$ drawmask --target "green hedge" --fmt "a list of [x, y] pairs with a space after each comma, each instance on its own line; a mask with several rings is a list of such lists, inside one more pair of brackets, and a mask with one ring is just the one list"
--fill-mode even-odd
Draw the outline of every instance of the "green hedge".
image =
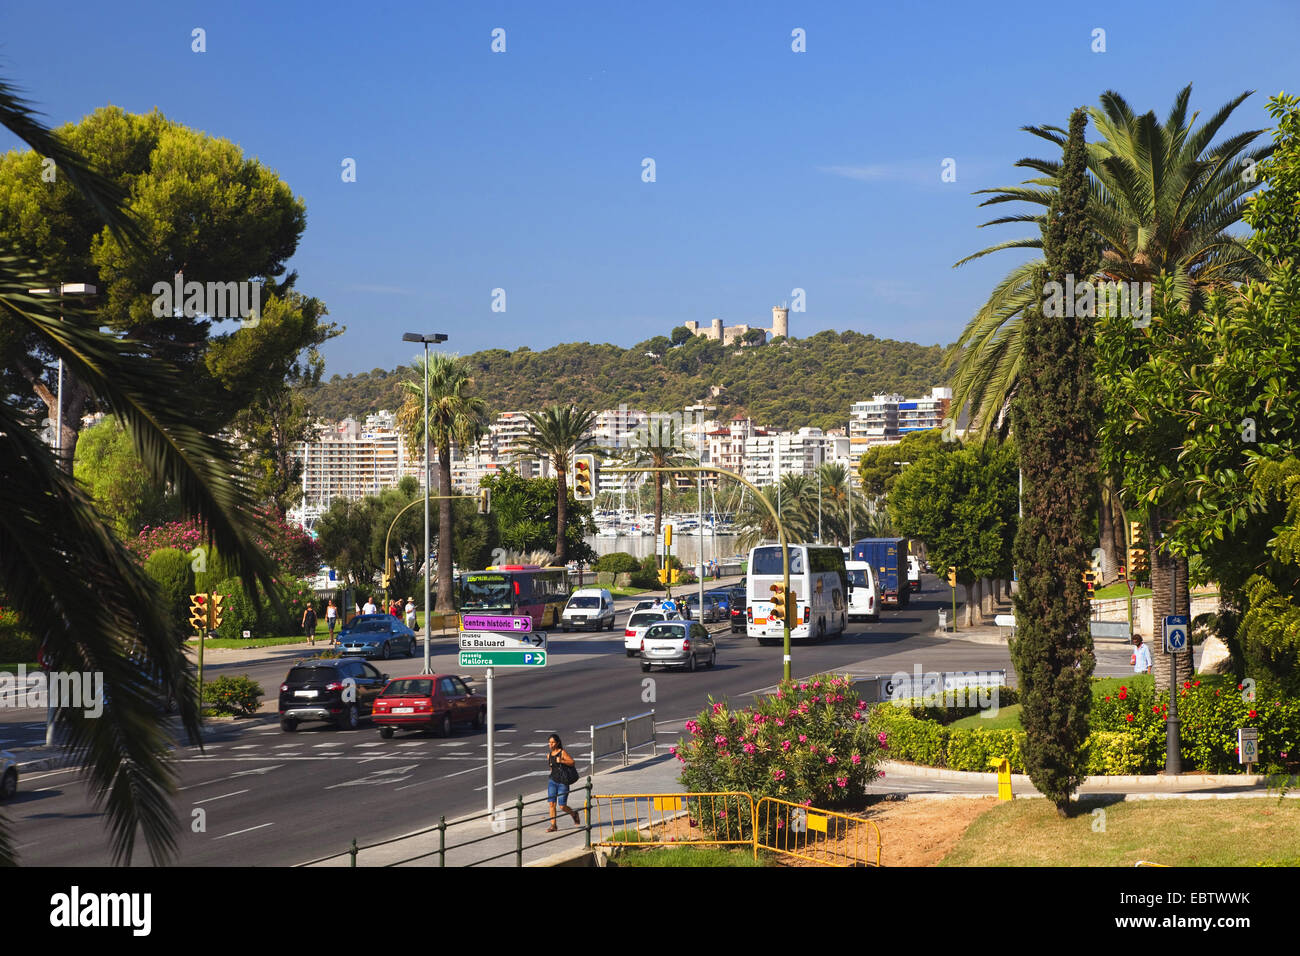
[[156, 586], [160, 610], [165, 618], [179, 634], [192, 631], [189, 621], [190, 611], [190, 596], [194, 591], [195, 576], [191, 567], [192, 559], [183, 551], [173, 548], [162, 548], [153, 552], [144, 563], [144, 571]]

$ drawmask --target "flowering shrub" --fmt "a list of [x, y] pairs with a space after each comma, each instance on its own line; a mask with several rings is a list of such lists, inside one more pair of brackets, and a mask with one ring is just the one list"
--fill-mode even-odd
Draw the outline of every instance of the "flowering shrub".
[[[285, 575], [298, 577], [314, 574], [320, 565], [319, 546], [303, 529], [274, 514], [264, 514], [259, 516], [265, 530], [254, 535], [254, 542]], [[206, 537], [200, 525], [193, 520], [143, 528], [135, 538], [127, 542], [127, 547], [143, 561], [156, 551], [165, 548], [174, 548], [189, 554], [196, 547], [206, 544]], [[218, 573], [229, 574], [232, 569], [224, 568]], [[215, 562], [217, 557], [210, 551], [209, 560]]]
[[[713, 702], [685, 726], [690, 738], [680, 741], [675, 754], [683, 765], [680, 781], [690, 792], [749, 792], [756, 800], [767, 795], [828, 809], [861, 804], [868, 783], [877, 777], [876, 764], [888, 744], [887, 737], [868, 730], [865, 708], [844, 676], [821, 675], [805, 683], [783, 682], [774, 696], [759, 698], [753, 707], [731, 712], [723, 702]], [[706, 831], [713, 827], [705, 800], [692, 808]]]
[[1255, 701], [1245, 701], [1240, 685], [1231, 677], [1201, 675], [1180, 688], [1178, 705], [1183, 756], [1197, 768], [1211, 772], [1237, 772], [1245, 769], [1237, 760], [1237, 727], [1253, 727], [1259, 731], [1260, 771], [1265, 773], [1294, 772], [1300, 763], [1300, 701], [1283, 696], [1279, 689], [1263, 681], [1256, 688]]
[[240, 676], [223, 676], [211, 681], [205, 682], [203, 692], [203, 702], [219, 714], [230, 714], [242, 716], [250, 716], [256, 712], [264, 692], [260, 685], [246, 675]]

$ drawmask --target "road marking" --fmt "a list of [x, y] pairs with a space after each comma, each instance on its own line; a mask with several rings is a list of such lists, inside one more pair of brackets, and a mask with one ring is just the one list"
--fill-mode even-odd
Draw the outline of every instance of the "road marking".
[[367, 742], [363, 743], [357, 743], [353, 745], [359, 747], [366, 747], [366, 748], [383, 746], [382, 742]]
[[193, 804], [196, 805], [221, 799], [226, 797], [251, 792], [247, 789], [245, 789], [214, 797], [206, 798], [204, 800], [194, 801]]
[[457, 741], [453, 742], [440, 743], [437, 746], [441, 748], [456, 748], [465, 747], [470, 745], [468, 741]]
[[239, 771], [231, 774], [232, 777], [236, 776], [258, 774], [264, 774], [283, 766], [278, 764], [264, 767], [253, 768], [248, 770]]
[[415, 747], [422, 746], [424, 742], [420, 742], [406, 742], [398, 744], [397, 746], [402, 747]]
[[[498, 786], [526, 778], [542, 775], [548, 775], [548, 771], [538, 770], [503, 780], [495, 781], [495, 785]], [[473, 788], [477, 791], [486, 791], [487, 788], [485, 784], [484, 786]]]
[[[417, 767], [417, 763], [401, 767], [388, 768], [376, 771], [365, 777], [325, 787], [326, 790], [352, 786], [394, 783], [402, 780], [409, 779], [409, 772]], [[402, 776], [393, 776], [397, 774], [402, 774]]]
[[215, 838], [216, 839], [224, 839], [233, 836], [242, 834], [274, 825], [273, 823], [266, 823], [261, 825], [234, 832]]
[[246, 744], [232, 747], [231, 749], [235, 750], [254, 749], [262, 746], [259, 744]]
[[289, 749], [296, 748], [302, 745], [298, 743], [291, 743], [287, 744], [276, 745], [273, 749]]
[[315, 749], [339, 747], [343, 746], [343, 742], [328, 742], [324, 743], [313, 745]]
[[22, 778], [24, 782], [28, 782], [59, 774], [73, 773], [81, 768], [63, 768], [65, 769], [54, 770], [43, 773], [26, 775]]

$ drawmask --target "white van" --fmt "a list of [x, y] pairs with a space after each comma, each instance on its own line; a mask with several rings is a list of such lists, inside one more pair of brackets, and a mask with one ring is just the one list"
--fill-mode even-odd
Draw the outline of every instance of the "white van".
[[858, 561], [848, 561], [845, 565], [849, 583], [848, 618], [853, 619], [864, 619], [875, 622], [879, 620], [879, 598], [874, 571], [869, 563]]
[[615, 617], [614, 600], [609, 590], [600, 588], [583, 588], [574, 592], [569, 599], [561, 615], [561, 630], [567, 632], [573, 629], [582, 630], [613, 629]]
[[921, 571], [919, 558], [916, 555], [908, 554], [908, 581], [909, 587], [912, 592], [919, 592], [921, 589]]

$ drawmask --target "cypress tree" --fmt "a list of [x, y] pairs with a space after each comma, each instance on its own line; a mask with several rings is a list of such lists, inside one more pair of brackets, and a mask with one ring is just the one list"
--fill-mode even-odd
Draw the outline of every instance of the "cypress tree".
[[[1099, 404], [1094, 378], [1093, 314], [1089, 308], [1054, 308], [1048, 300], [1025, 310], [1025, 367], [1013, 406], [1013, 419], [1022, 470], [1022, 517], [1013, 549], [1020, 583], [1016, 598], [1017, 636], [1010, 647], [1022, 697], [1026, 766], [1036, 788], [1054, 802], [1060, 815], [1066, 815], [1072, 793], [1082, 781], [1094, 665], [1087, 596], [1081, 575], [1091, 565], [1092, 517], [1096, 511], [1097, 479], [1096, 438]], [[1064, 158], [1044, 232], [1045, 272], [1041, 275], [1045, 297], [1051, 281], [1059, 282], [1063, 290], [1093, 278], [1100, 264], [1099, 247], [1087, 217], [1088, 187], [1084, 135], [1086, 111], [1076, 108], [1071, 117]]]

